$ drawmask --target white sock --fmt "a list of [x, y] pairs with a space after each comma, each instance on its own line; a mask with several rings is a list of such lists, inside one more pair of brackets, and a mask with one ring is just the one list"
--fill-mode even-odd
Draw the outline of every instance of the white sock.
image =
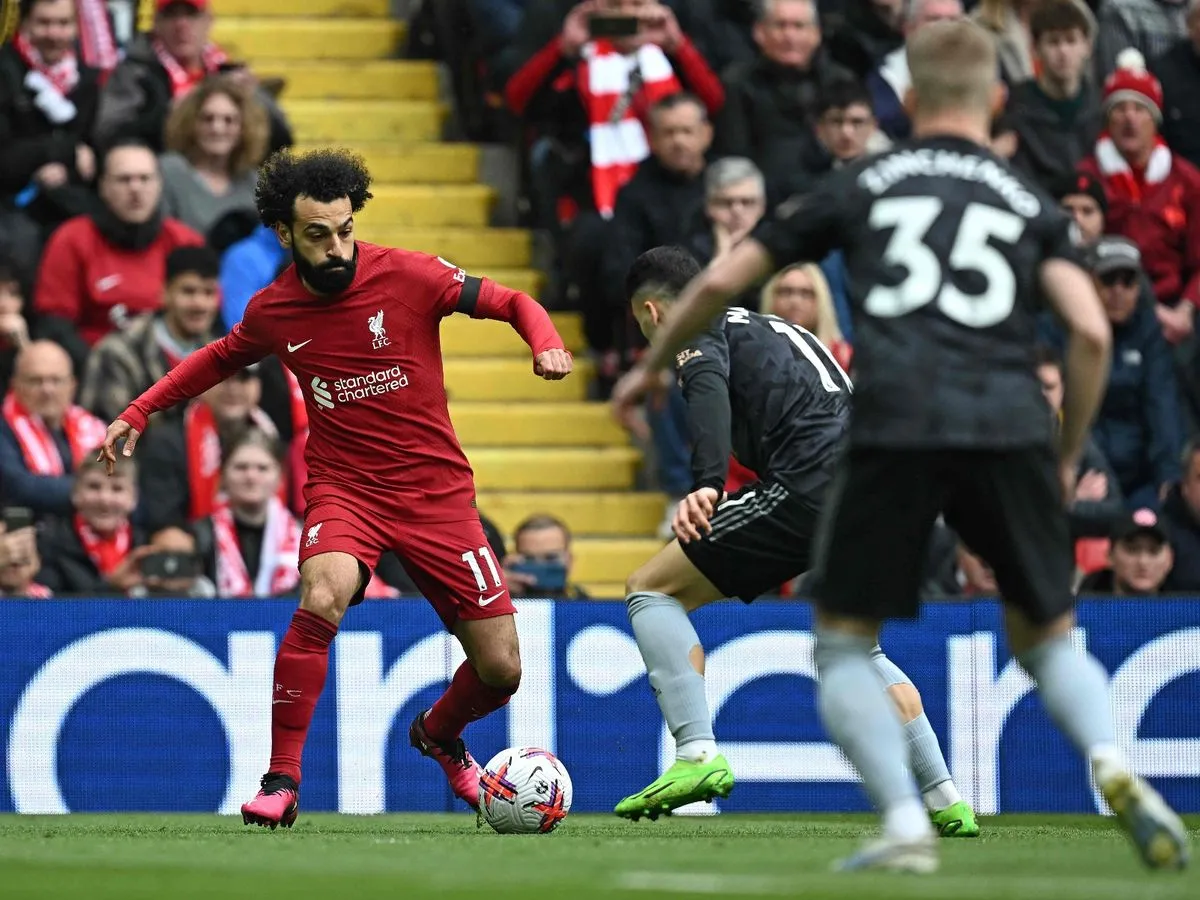
[[715, 740], [699, 739], [686, 742], [677, 746], [676, 756], [678, 760], [700, 763], [708, 762], [717, 756], [719, 752]]
[[1103, 784], [1116, 775], [1128, 772], [1129, 768], [1128, 760], [1118, 746], [1106, 743], [1096, 745], [1088, 750], [1088, 756], [1096, 783]]
[[923, 799], [926, 807], [929, 811], [933, 812], [945, 809], [961, 801], [962, 797], [952, 781], [946, 781], [934, 786], [923, 793]]
[[913, 799], [906, 799], [892, 805], [883, 811], [882, 821], [883, 833], [886, 838], [907, 842], [915, 842], [929, 838], [932, 834], [932, 829], [927, 812], [920, 801]]

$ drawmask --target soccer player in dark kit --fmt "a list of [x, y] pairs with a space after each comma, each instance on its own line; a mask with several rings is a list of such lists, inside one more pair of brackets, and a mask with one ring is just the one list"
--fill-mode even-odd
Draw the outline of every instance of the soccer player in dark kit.
[[270, 158], [260, 172], [256, 201], [260, 217], [292, 254], [294, 264], [250, 301], [243, 320], [228, 336], [191, 355], [130, 405], [109, 427], [102, 453], [112, 469], [118, 452], [131, 456], [150, 415], [196, 396], [267, 355], [277, 354], [304, 387], [310, 423], [304, 530], [300, 552], [301, 600], [274, 663], [271, 761], [257, 796], [241, 807], [245, 823], [290, 827], [297, 818], [302, 751], [311, 719], [326, 678], [329, 648], [347, 608], [358, 601], [382, 552], [394, 550], [446, 626], [460, 640], [467, 658], [440, 699], [410, 725], [411, 745], [441, 765], [456, 795], [476, 808], [480, 769], [460, 738], [467, 725], [504, 706], [520, 684], [521, 668], [513, 606], [498, 562], [492, 555], [475, 506], [473, 475], [448, 415], [439, 333], [441, 319], [454, 313], [509, 322], [531, 348], [534, 374], [551, 381], [569, 375], [573, 361], [545, 310], [529, 296], [473, 276], [437, 257], [355, 241], [355, 216], [370, 198], [370, 176], [360, 157], [341, 150], [320, 150], [302, 156], [283, 151]]
[[[642, 362], [613, 393], [617, 406], [630, 404], [689, 337], [701, 331], [725, 302], [777, 267], [844, 250], [855, 319], [857, 380], [848, 443], [815, 540], [813, 597], [817, 605], [816, 646], [820, 712], [826, 728], [854, 764], [882, 817], [883, 836], [843, 863], [841, 868], [931, 872], [938, 867], [936, 844], [913, 777], [904, 765], [905, 736], [869, 660], [879, 625], [885, 618], [917, 616], [919, 580], [933, 523], [940, 514], [993, 569], [1005, 603], [1009, 650], [1036, 683], [1047, 713], [1088, 762], [1094, 780], [1149, 867], [1180, 868], [1189, 856], [1183, 823], [1135, 770], [1117, 744], [1106, 674], [1096, 658], [1073, 647], [1072, 557], [1063, 496], [1071, 496], [1084, 440], [1104, 390], [1112, 336], [1093, 283], [1075, 261], [1067, 221], [1047, 194], [988, 150], [992, 116], [1003, 104], [993, 40], [980, 26], [962, 19], [926, 25], [908, 40], [913, 141], [836, 171], [810, 195], [796, 200], [688, 286]], [[1066, 396], [1057, 448], [1035, 368], [1033, 319], [1044, 297], [1068, 329]]]

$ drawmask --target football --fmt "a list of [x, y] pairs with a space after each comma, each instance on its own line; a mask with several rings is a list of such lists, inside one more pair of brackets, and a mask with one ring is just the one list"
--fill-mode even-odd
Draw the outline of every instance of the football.
[[544, 834], [553, 831], [567, 817], [572, 801], [572, 782], [564, 765], [551, 752], [536, 748], [509, 748], [495, 755], [487, 764], [480, 779], [479, 807], [482, 816], [495, 831], [502, 834]]

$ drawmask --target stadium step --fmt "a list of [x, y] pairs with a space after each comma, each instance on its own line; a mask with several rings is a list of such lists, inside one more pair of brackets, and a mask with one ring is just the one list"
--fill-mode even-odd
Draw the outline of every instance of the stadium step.
[[285, 97], [283, 106], [298, 141], [336, 144], [345, 141], [386, 141], [409, 142], [436, 141], [440, 136], [448, 110], [440, 103], [425, 101], [360, 100], [337, 100], [335, 113], [331, 113], [331, 103], [327, 100], [290, 100]]
[[551, 382], [533, 375], [532, 360], [510, 359], [450, 359], [445, 361], [445, 384], [448, 397], [452, 402], [477, 401], [579, 402], [586, 399], [588, 385], [594, 370], [590, 359], [576, 359], [572, 376], [564, 380]]
[[509, 539], [521, 522], [535, 515], [549, 513], [564, 521], [575, 537], [592, 536], [614, 537], [642, 533], [653, 533], [661, 521], [666, 501], [665, 495], [653, 493], [611, 492], [589, 493], [558, 493], [529, 492], [525, 493], [479, 493], [477, 506]]
[[583, 590], [586, 594], [588, 599], [597, 600], [622, 600], [625, 596], [625, 582], [618, 581], [582, 582], [572, 579], [572, 583]]
[[[392, 20], [342, 19], [226, 18], [217, 16], [212, 31], [212, 39], [222, 47], [230, 57], [253, 65], [260, 59], [288, 59], [305, 66], [312, 60], [334, 59], [345, 60], [383, 59], [392, 56], [401, 45], [406, 32], [404, 24]], [[342, 121], [342, 116], [333, 114], [332, 119]]]
[[260, 78], [279, 77], [287, 81], [283, 96], [287, 100], [310, 99], [359, 99], [436, 101], [439, 97], [439, 79], [436, 66], [431, 62], [394, 60], [334, 61], [321, 60], [299, 65], [293, 60], [254, 60], [254, 71]]
[[[441, 331], [443, 355], [448, 359], [459, 358], [516, 358], [529, 360], [530, 350], [508, 323], [473, 319], [460, 315], [454, 315], [443, 320]], [[550, 313], [553, 322], [568, 349], [578, 356], [586, 351], [586, 342], [583, 335], [581, 317], [577, 312]]]
[[545, 402], [539, 403], [468, 402], [451, 403], [450, 413], [461, 442], [475, 446], [531, 447], [576, 446], [629, 446], [628, 433], [614, 421], [606, 404]]
[[217, 19], [239, 16], [246, 17], [294, 18], [301, 17], [351, 19], [359, 18], [386, 19], [391, 15], [391, 0], [213, 0], [213, 9]]
[[297, 152], [305, 152], [332, 144], [352, 150], [363, 156], [377, 185], [395, 182], [434, 184], [476, 184], [479, 177], [480, 151], [476, 146], [466, 144], [432, 143], [398, 144], [394, 142], [365, 142], [339, 139], [333, 142], [296, 143]]
[[490, 267], [527, 267], [530, 263], [532, 254], [531, 237], [528, 231], [517, 229], [435, 229], [380, 225], [362, 226], [358, 235], [361, 239], [390, 246], [434, 254], [464, 268], [472, 275], [476, 269]]
[[378, 184], [372, 187], [373, 198], [355, 219], [364, 228], [374, 228], [378, 225], [486, 227], [495, 199], [494, 189], [481, 184], [449, 185]]
[[628, 490], [632, 488], [641, 453], [630, 447], [588, 448], [554, 448], [550, 450], [466, 447], [466, 452], [474, 470], [477, 488], [481, 491], [587, 491]]
[[665, 542], [654, 538], [583, 538], [573, 542], [572, 551], [574, 562], [571, 572], [572, 579], [581, 583], [598, 582], [617, 582], [623, 580], [651, 558], [663, 547]]
[[539, 297], [547, 279], [543, 272], [532, 269], [517, 269], [484, 267], [472, 273], [481, 277], [487, 277], [507, 287], [524, 292], [535, 298]]

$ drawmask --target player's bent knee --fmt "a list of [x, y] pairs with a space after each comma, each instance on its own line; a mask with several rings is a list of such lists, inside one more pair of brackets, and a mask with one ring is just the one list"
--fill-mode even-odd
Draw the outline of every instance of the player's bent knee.
[[888, 693], [899, 714], [902, 721], [906, 723], [918, 718], [923, 712], [923, 706], [919, 692], [913, 685], [905, 683], [891, 685], [887, 689]]
[[476, 671], [483, 682], [493, 687], [510, 689], [515, 692], [519, 686], [522, 675], [522, 669], [519, 654], [514, 652], [501, 654], [486, 654], [475, 662]]
[[338, 623], [345, 614], [352, 598], [343, 591], [338, 591], [330, 580], [319, 578], [306, 583], [303, 588], [300, 607], [333, 623]]

